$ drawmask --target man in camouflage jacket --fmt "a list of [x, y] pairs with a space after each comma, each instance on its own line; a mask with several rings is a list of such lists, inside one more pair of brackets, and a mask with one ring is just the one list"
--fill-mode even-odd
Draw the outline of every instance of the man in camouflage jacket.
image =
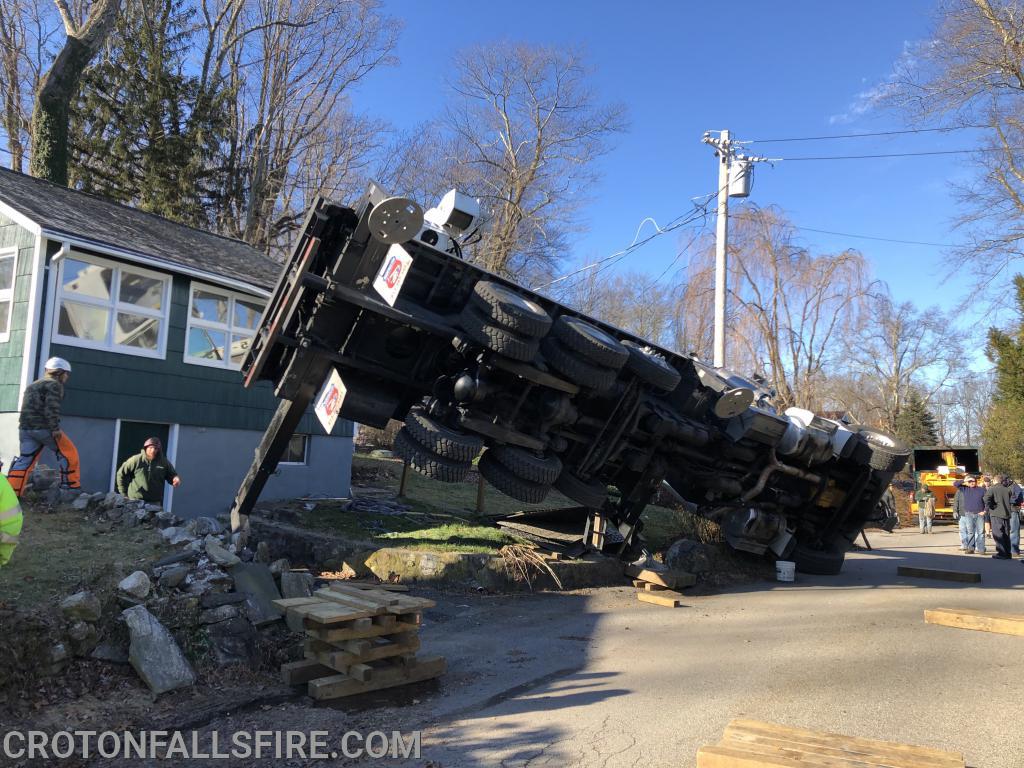
[[79, 489], [80, 466], [77, 449], [60, 427], [61, 409], [65, 385], [70, 377], [71, 367], [65, 359], [53, 357], [45, 363], [45, 375], [27, 387], [24, 394], [19, 420], [20, 455], [13, 461], [8, 480], [16, 494], [20, 497], [27, 481], [44, 448], [49, 448], [56, 456], [61, 475], [61, 488]]

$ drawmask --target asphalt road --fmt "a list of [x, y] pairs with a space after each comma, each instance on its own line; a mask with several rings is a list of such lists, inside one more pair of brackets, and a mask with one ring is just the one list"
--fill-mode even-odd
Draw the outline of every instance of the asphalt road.
[[[411, 765], [445, 768], [484, 766], [654, 766], [693, 767], [698, 746], [717, 741], [730, 718], [745, 717], [853, 735], [893, 740], [963, 752], [970, 767], [1024, 768], [1024, 709], [1021, 705], [1024, 638], [926, 625], [922, 610], [931, 607], [960, 607], [1024, 613], [1024, 568], [1019, 560], [1007, 562], [958, 554], [956, 530], [942, 527], [930, 537], [907, 531], [869, 534], [875, 551], [853, 553], [839, 577], [798, 577], [792, 585], [763, 581], [724, 593], [688, 598], [685, 607], [671, 609], [638, 602], [635, 590], [627, 587], [515, 597], [452, 593], [437, 595], [438, 607], [426, 615], [421, 653], [445, 655], [450, 668], [442, 680], [315, 707], [307, 698], [217, 718], [201, 731], [224, 734], [261, 729], [329, 732], [336, 741], [347, 731], [423, 731], [421, 760], [279, 760], [274, 765]], [[897, 564], [982, 572], [982, 583], [973, 585], [897, 577]], [[217, 761], [226, 766], [267, 765], [267, 761]]]
[[[638, 602], [631, 589], [595, 591], [585, 602], [594, 623], [589, 642], [580, 643], [585, 662], [576, 672], [542, 681], [532, 688], [426, 731], [424, 756], [443, 766], [693, 766], [699, 745], [716, 742], [730, 718], [746, 717], [847, 734], [900, 741], [962, 752], [969, 766], [1024, 767], [1024, 685], [1024, 638], [925, 625], [922, 610], [931, 607], [960, 607], [1024, 613], [1024, 569], [1019, 560], [1007, 562], [960, 554], [955, 530], [946, 527], [929, 536], [903, 531], [869, 534], [875, 551], [852, 554], [840, 577], [798, 577], [794, 584], [763, 583], [724, 594], [689, 599], [685, 608], [667, 609]], [[896, 577], [897, 564], [982, 572], [982, 583], [973, 585]]]

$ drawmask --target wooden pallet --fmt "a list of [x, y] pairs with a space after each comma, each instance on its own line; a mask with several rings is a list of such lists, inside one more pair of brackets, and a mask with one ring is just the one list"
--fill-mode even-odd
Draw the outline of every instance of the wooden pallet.
[[965, 768], [965, 760], [961, 754], [931, 748], [789, 727], [773, 723], [741, 719], [730, 721], [719, 744], [700, 747], [697, 754], [697, 768], [872, 768]]
[[336, 583], [317, 591], [313, 597], [276, 600], [273, 604], [285, 611], [289, 627], [305, 635], [304, 660], [282, 665], [282, 676], [286, 684], [306, 684], [309, 695], [316, 699], [329, 699], [421, 681], [439, 676], [445, 672], [445, 660], [440, 657], [416, 658], [421, 643], [418, 635], [422, 611], [435, 605], [433, 601], [373, 587], [354, 587]]
[[636, 566], [627, 566], [625, 573], [633, 578], [632, 585], [639, 590], [637, 597], [639, 601], [667, 607], [678, 607], [682, 605], [683, 595], [673, 590], [684, 587], [693, 586], [696, 582], [696, 577], [692, 574], [686, 572], [669, 570], [657, 571]]
[[924, 618], [926, 623], [995, 633], [1024, 636], [1024, 615], [1016, 614], [966, 609], [937, 608], [924, 610]]

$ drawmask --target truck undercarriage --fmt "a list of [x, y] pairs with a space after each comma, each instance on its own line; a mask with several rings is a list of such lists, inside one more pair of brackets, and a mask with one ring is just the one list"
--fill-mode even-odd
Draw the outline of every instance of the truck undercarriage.
[[644, 509], [665, 482], [690, 510], [721, 523], [726, 540], [736, 549], [792, 560], [806, 573], [837, 573], [848, 549], [865, 524], [881, 516], [879, 502], [892, 477], [904, 464], [909, 452], [892, 437], [872, 428], [846, 425], [797, 409], [776, 413], [769, 393], [755, 382], [656, 346], [463, 261], [457, 241], [445, 227], [423, 222], [421, 208], [372, 186], [355, 210], [317, 199], [275, 290], [243, 369], [246, 385], [269, 379], [281, 402], [231, 510], [233, 527], [240, 530], [300, 419], [334, 371], [344, 384], [339, 416], [379, 428], [394, 418], [404, 422], [393, 448], [414, 470], [440, 481], [461, 482], [480, 453], [478, 471], [495, 489], [526, 503], [541, 503], [552, 488], [608, 520], [622, 535], [621, 556], [636, 556]]

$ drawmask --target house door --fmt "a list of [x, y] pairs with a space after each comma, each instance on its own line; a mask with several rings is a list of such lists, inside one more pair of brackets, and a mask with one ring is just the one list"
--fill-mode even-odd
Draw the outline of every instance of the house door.
[[[159, 437], [166, 455], [169, 449], [171, 425], [167, 424], [120, 420], [119, 425], [114, 467], [115, 479], [117, 469], [127, 459], [140, 452], [146, 439], [150, 437]], [[167, 501], [165, 488], [164, 500]]]

